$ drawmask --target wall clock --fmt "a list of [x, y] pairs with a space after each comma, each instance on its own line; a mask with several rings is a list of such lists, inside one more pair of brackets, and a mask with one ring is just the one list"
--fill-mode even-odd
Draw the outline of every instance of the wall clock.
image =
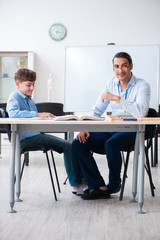
[[52, 39], [56, 41], [59, 41], [64, 39], [66, 35], [67, 31], [65, 26], [64, 25], [59, 23], [56, 23], [52, 25], [49, 30], [49, 34]]

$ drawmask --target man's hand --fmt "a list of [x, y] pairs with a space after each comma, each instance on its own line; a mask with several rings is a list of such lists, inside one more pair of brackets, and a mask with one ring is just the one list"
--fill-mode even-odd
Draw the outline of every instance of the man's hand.
[[89, 132], [81, 132], [77, 135], [76, 140], [79, 140], [80, 143], [85, 143], [86, 141], [89, 137], [90, 136]]
[[43, 113], [38, 113], [37, 112], [36, 117], [41, 117], [44, 118], [42, 117], [46, 118], [48, 117], [49, 118], [55, 118], [56, 116], [50, 113], [46, 112], [41, 112]]
[[115, 102], [120, 103], [121, 98], [120, 97], [109, 92], [106, 92], [102, 94], [101, 99], [103, 103], [105, 99], [109, 100], [110, 101], [117, 101]]

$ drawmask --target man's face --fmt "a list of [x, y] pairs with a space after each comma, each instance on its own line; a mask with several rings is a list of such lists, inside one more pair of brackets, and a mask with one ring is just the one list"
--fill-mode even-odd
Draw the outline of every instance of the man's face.
[[133, 68], [133, 64], [130, 65], [127, 59], [125, 58], [115, 58], [114, 61], [113, 65], [113, 69], [117, 78], [121, 81], [125, 81], [128, 82], [130, 80], [131, 76], [131, 71]]
[[16, 82], [16, 85], [19, 91], [21, 91], [24, 95], [28, 97], [31, 96], [34, 89], [35, 82], [28, 81], [20, 82], [18, 79]]

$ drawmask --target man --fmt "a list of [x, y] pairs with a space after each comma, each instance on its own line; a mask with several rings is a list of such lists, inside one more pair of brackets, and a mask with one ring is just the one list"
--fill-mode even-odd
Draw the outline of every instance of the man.
[[[36, 105], [31, 97], [34, 87], [36, 79], [36, 73], [28, 69], [19, 69], [15, 74], [15, 80], [17, 89], [10, 96], [7, 103], [7, 111], [10, 118], [21, 118], [44, 117], [56, 117], [52, 114], [47, 112], [39, 113], [37, 111]], [[80, 170], [78, 162], [72, 149], [72, 144], [68, 141], [62, 139], [51, 135], [38, 132], [20, 132], [20, 144], [21, 148], [27, 146], [27, 145], [32, 146], [39, 144], [39, 145], [52, 146], [56, 147], [61, 148], [64, 154], [64, 161], [66, 169], [70, 184], [73, 188], [72, 192], [76, 194], [83, 194], [83, 189], [84, 179], [82, 174]]]
[[[103, 198], [109, 198], [111, 194], [120, 191], [121, 185], [121, 180], [120, 176], [122, 160], [120, 151], [124, 148], [129, 146], [135, 143], [136, 133], [128, 132], [90, 132], [92, 133], [84, 132], [80, 132], [72, 143], [73, 147], [89, 189], [90, 191], [88, 195], [81, 196], [82, 199], [87, 200]], [[100, 117], [106, 110], [110, 102], [113, 115], [122, 114], [132, 114], [138, 117], [143, 117], [147, 115], [149, 107], [150, 95], [150, 87], [148, 83], [141, 79], [135, 77], [132, 72], [133, 66], [132, 60], [129, 54], [124, 52], [120, 52], [115, 55], [113, 59], [113, 67], [116, 77], [112, 79], [97, 100], [95, 105], [92, 109], [92, 115]], [[109, 183], [106, 185], [104, 180], [99, 171], [92, 153], [95, 149], [105, 148], [106, 156], [108, 161], [109, 173]]]

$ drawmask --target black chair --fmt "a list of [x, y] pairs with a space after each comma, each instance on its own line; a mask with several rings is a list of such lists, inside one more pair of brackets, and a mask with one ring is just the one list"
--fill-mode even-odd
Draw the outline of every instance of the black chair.
[[156, 127], [155, 139], [154, 150], [154, 159], [151, 163], [152, 168], [153, 167], [156, 167], [158, 164], [158, 139], [160, 132], [160, 127], [158, 124]]
[[[155, 196], [154, 191], [155, 187], [153, 183], [152, 178], [151, 170], [149, 160], [148, 152], [149, 150], [152, 146], [152, 139], [154, 138], [155, 134], [156, 126], [154, 125], [147, 125], [146, 127], [145, 134], [145, 138], [146, 142], [145, 147], [145, 155], [146, 157], [145, 168], [147, 172], [149, 179], [150, 186], [151, 190], [151, 195], [154, 196]], [[133, 151], [134, 151], [134, 145], [132, 145], [122, 150], [122, 157], [124, 164], [124, 170], [122, 180], [122, 184], [119, 198], [120, 202], [123, 198], [123, 194], [125, 185], [125, 181], [127, 177], [127, 172], [129, 160], [130, 153]], [[148, 112], [147, 118], [148, 117], [157, 117], [157, 113], [155, 109], [150, 108]], [[100, 154], [105, 154], [105, 150], [103, 147], [102, 149], [96, 150], [93, 152]], [[127, 152], [126, 159], [124, 159], [124, 155], [123, 152]]]
[[[158, 137], [160, 137], [160, 125], [157, 125], [156, 128], [156, 130], [154, 142], [155, 143], [154, 146], [154, 158], [152, 162], [151, 161], [151, 166], [154, 167], [156, 167], [158, 164]], [[160, 106], [159, 104], [158, 116], [160, 119]]]
[[[1, 134], [6, 133], [8, 133], [6, 131], [6, 127], [5, 129], [4, 125], [0, 124], [0, 156], [1, 154]], [[24, 155], [26, 167], [28, 164], [28, 158], [29, 154], [26, 152]], [[8, 104], [4, 103], [0, 103], [0, 108], [2, 108], [6, 110], [6, 105]], [[0, 118], [2, 118], [1, 111], [0, 113]]]
[[[5, 129], [4, 125], [0, 124], [0, 156], [1, 154], [1, 134], [5, 134], [6, 133], [6, 129]], [[0, 103], [0, 108], [2, 108], [6, 109], [6, 103]], [[1, 114], [0, 112], [0, 117], [2, 117]]]
[[[57, 116], [61, 116], [66, 114], [63, 111], [63, 105], [62, 103], [46, 102], [38, 102], [40, 103], [36, 103], [36, 105], [38, 112], [49, 112]], [[26, 152], [24, 156], [25, 160], [25, 165], [28, 166], [29, 164], [29, 153]], [[67, 132], [63, 133], [65, 134], [65, 139], [68, 139], [68, 134]]]
[[[58, 191], [61, 192], [57, 173], [55, 162], [53, 154], [53, 151], [55, 151], [59, 153], [62, 153], [62, 150], [59, 148], [52, 146], [54, 147], [38, 146], [27, 146], [21, 149], [21, 154], [25, 154], [26, 152], [37, 151], [41, 151], [46, 154], [46, 156], [49, 172], [51, 180], [51, 182], [55, 198], [56, 202], [57, 201], [57, 197], [54, 184], [51, 168], [49, 158], [48, 153], [50, 150], [53, 165], [56, 179], [58, 188]], [[9, 141], [11, 141], [11, 132], [10, 125], [6, 123], [5, 128], [8, 135]], [[3, 118], [7, 118], [8, 116], [8, 114], [5, 109], [1, 108], [0, 111]], [[25, 157], [24, 159], [21, 170], [21, 179], [23, 173], [25, 162]], [[15, 179], [16, 181], [16, 176]]]
[[[65, 113], [63, 110], [63, 105], [62, 103], [46, 102], [39, 102], [41, 103], [36, 103], [36, 105], [38, 112], [48, 112], [54, 114], [56, 116], [62, 116], [68, 114], [73, 114], [71, 113], [67, 113], [69, 112]], [[68, 137], [68, 133], [66, 132], [64, 132], [65, 138], [67, 141]]]
[[66, 114], [63, 111], [63, 105], [62, 103], [46, 102], [39, 102], [41, 103], [36, 103], [36, 105], [38, 112], [49, 112], [57, 116], [61, 116]]

